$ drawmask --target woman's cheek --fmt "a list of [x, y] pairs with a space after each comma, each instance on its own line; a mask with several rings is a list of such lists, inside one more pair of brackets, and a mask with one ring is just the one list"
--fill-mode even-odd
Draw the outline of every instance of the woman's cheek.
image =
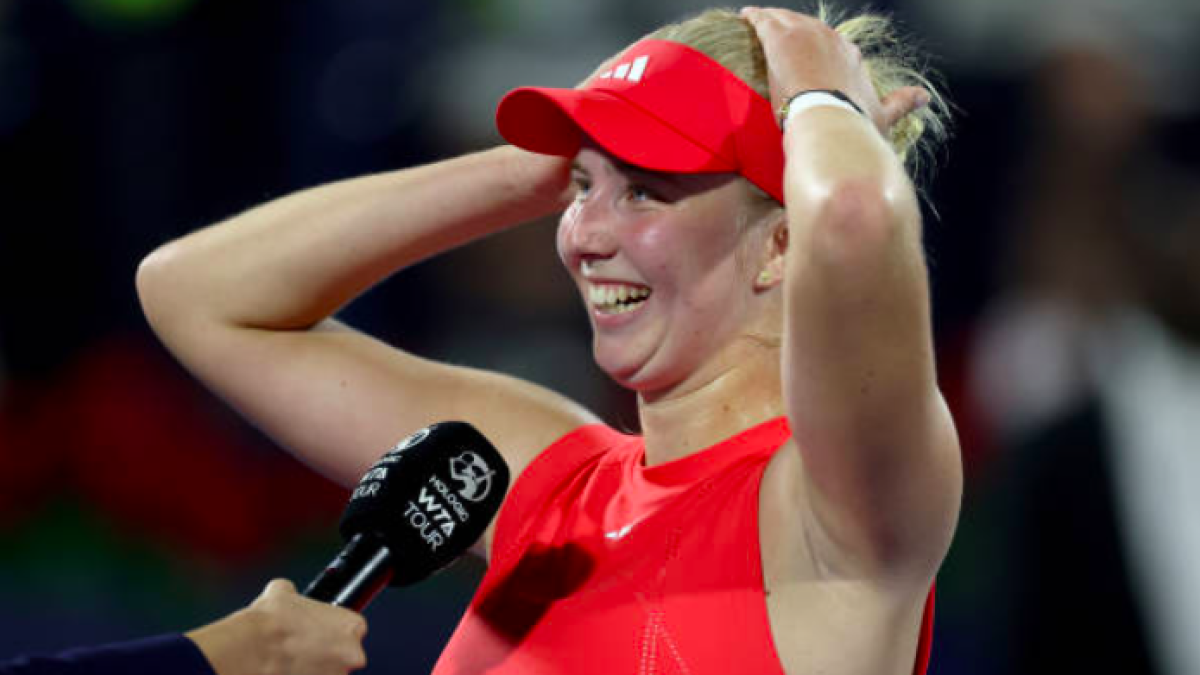
[[658, 225], [642, 228], [633, 234], [636, 244], [635, 249], [641, 252], [649, 265], [656, 269], [665, 268], [675, 255], [681, 253], [680, 242], [675, 241], [675, 236], [668, 227]]

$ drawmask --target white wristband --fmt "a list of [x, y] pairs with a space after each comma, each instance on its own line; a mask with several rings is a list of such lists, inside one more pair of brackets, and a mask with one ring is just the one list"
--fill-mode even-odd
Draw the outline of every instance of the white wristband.
[[861, 115], [862, 111], [852, 103], [830, 92], [821, 90], [812, 90], [799, 93], [787, 101], [782, 112], [780, 125], [781, 130], [785, 130], [793, 117], [802, 112], [817, 107], [839, 107]]

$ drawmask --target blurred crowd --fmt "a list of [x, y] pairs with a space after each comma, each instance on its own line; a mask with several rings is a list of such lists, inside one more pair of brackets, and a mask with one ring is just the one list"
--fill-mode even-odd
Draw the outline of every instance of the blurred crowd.
[[[601, 59], [655, 26], [706, 5], [694, 0], [262, 0], [249, 4], [196, 0], [0, 0], [0, 655], [185, 628], [242, 605], [268, 577], [286, 573], [301, 583], [325, 562], [346, 493], [288, 457], [200, 387], [159, 348], [141, 320], [131, 282], [137, 261], [158, 244], [279, 194], [338, 178], [425, 162], [497, 143], [490, 112], [503, 91], [519, 84], [572, 85]], [[941, 380], [962, 434], [968, 480], [960, 532], [941, 576], [932, 674], [1135, 673], [1187, 675], [1200, 668], [1200, 315], [1200, 4], [1190, 0], [956, 0], [899, 0], [871, 5], [897, 14], [932, 53], [957, 110], [954, 138], [923, 186]], [[622, 428], [636, 428], [633, 406], [591, 366], [587, 323], [553, 251], [552, 221], [529, 225], [404, 272], [344, 311], [345, 320], [421, 354], [516, 373], [571, 394]], [[427, 672], [479, 572], [468, 564], [373, 606], [369, 673]]]

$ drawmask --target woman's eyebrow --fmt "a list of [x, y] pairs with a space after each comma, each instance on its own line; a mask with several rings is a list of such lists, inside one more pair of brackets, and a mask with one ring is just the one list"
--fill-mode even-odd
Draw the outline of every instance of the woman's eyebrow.
[[610, 159], [618, 171], [639, 182], [648, 182], [660, 184], [665, 183], [678, 187], [683, 187], [682, 178], [683, 174], [679, 174], [652, 170], [637, 166], [614, 157]]
[[681, 174], [677, 174], [666, 172], [654, 171], [630, 165], [626, 165], [621, 168], [626, 174], [643, 182], [663, 182], [677, 186], [681, 185]]
[[[614, 157], [610, 157], [609, 161], [613, 163], [613, 168], [618, 172], [637, 182], [646, 182], [658, 184], [665, 183], [673, 187], [682, 189], [686, 188], [686, 175], [667, 172], [654, 171], [634, 165]], [[576, 159], [571, 162], [571, 171], [590, 176], [590, 172]]]

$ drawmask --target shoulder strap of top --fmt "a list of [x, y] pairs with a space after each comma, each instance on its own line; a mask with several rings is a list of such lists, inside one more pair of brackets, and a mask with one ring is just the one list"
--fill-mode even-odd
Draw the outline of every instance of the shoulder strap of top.
[[522, 525], [529, 522], [529, 517], [543, 502], [547, 494], [588, 464], [598, 460], [604, 454], [615, 447], [637, 441], [637, 437], [625, 435], [603, 424], [594, 424], [578, 428], [565, 435], [540, 452], [516, 479], [499, 512], [492, 548], [491, 565], [498, 565], [519, 543]]

